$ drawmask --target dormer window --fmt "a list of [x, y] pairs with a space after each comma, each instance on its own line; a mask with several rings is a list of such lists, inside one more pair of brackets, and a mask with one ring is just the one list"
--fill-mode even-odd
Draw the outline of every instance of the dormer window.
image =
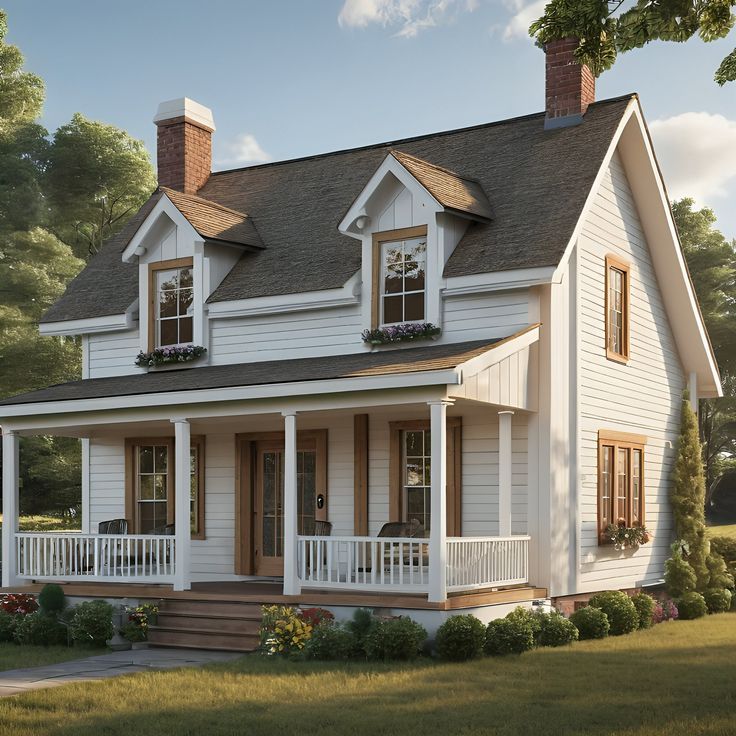
[[193, 307], [194, 301], [193, 278], [193, 263], [191, 257], [150, 264], [150, 292], [151, 296], [150, 325], [151, 349], [193, 343]]
[[374, 326], [426, 321], [426, 266], [427, 228], [423, 226], [383, 232], [374, 234], [374, 261], [373, 320]]

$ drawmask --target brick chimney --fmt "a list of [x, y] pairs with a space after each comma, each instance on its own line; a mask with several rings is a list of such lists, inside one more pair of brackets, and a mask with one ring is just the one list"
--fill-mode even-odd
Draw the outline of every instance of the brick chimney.
[[211, 172], [212, 162], [211, 138], [215, 128], [211, 110], [186, 97], [160, 103], [153, 121], [157, 127], [157, 163], [159, 184], [188, 194], [195, 194], [206, 182]]
[[546, 65], [546, 107], [545, 128], [550, 129], [580, 124], [589, 105], [595, 101], [595, 77], [588, 66], [579, 64], [573, 54], [579, 43], [577, 38], [567, 38], [549, 42], [545, 45]]

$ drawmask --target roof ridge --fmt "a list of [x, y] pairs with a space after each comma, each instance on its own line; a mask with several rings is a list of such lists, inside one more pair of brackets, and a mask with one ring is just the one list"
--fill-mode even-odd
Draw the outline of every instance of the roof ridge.
[[183, 197], [196, 200], [219, 209], [245, 218], [252, 219], [248, 214], [223, 205], [213, 200], [201, 196], [197, 194], [190, 194], [176, 190], [172, 188], [163, 186], [159, 186], [159, 189], [168, 196], [168, 192], [172, 192], [177, 196]]
[[[542, 111], [524, 115], [447, 130], [413, 136], [387, 141], [292, 158], [230, 169], [210, 172], [210, 177], [252, 170], [256, 170], [289, 164], [319, 159], [362, 151], [374, 150], [413, 142], [505, 125], [544, 116], [546, 111]], [[590, 104], [588, 109], [603, 105], [611, 104], [625, 100], [638, 98], [638, 93], [632, 92], [615, 97], [597, 101]]]

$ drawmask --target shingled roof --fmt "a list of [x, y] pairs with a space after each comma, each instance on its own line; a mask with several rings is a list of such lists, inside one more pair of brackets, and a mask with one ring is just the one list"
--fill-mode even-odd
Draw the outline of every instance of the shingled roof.
[[[543, 113], [477, 126], [299, 159], [213, 173], [198, 196], [251, 217], [266, 249], [245, 253], [208, 300], [212, 302], [339, 288], [360, 269], [360, 243], [337, 231], [339, 221], [388, 153], [406, 154], [479, 184], [494, 209], [491, 222], [472, 223], [449, 259], [443, 275], [450, 277], [529, 267], [556, 266], [561, 259], [619, 123], [633, 95], [590, 104], [582, 125], [545, 131]], [[43, 323], [120, 314], [137, 298], [137, 267], [119, 262], [122, 252], [142, 218], [139, 214], [125, 231], [104, 246], [56, 304], [43, 316]]]

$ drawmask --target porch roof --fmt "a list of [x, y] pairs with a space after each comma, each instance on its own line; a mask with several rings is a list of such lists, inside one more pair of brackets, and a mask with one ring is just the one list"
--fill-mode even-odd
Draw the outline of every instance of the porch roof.
[[507, 337], [460, 343], [455, 343], [298, 359], [199, 367], [163, 371], [158, 370], [140, 374], [88, 379], [64, 383], [8, 398], [0, 402], [0, 407], [63, 401], [69, 401], [188, 391], [368, 377], [451, 370], [480, 356], [517, 335]]

